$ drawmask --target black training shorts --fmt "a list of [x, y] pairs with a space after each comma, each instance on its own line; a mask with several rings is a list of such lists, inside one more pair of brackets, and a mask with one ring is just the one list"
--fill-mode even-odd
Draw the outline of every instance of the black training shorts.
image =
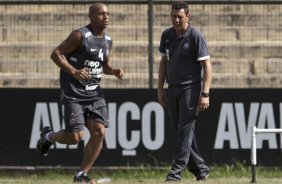
[[102, 100], [85, 102], [65, 103], [64, 106], [64, 115], [65, 127], [66, 131], [71, 132], [76, 132], [84, 130], [85, 123], [87, 118], [98, 120], [102, 123], [107, 127], [109, 126], [108, 110], [106, 103], [104, 99], [100, 99]]

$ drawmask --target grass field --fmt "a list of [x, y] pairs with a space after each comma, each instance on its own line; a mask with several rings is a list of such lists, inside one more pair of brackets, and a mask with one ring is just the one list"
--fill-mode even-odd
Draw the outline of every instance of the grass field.
[[[166, 173], [169, 168], [159, 170], [145, 169], [123, 170], [114, 170], [106, 172], [93, 171], [89, 175], [94, 178], [99, 178], [108, 177], [112, 180], [111, 184], [155, 184], [164, 183]], [[248, 167], [244, 167], [241, 165], [237, 166], [229, 166], [211, 167], [211, 171], [210, 176], [208, 180], [199, 182], [195, 181], [195, 178], [187, 171], [182, 172], [182, 182], [178, 183], [193, 184], [198, 184], [202, 183], [213, 184], [245, 184], [250, 183], [251, 179], [251, 169]], [[11, 172], [0, 172], [0, 184], [63, 184], [72, 183], [72, 179], [75, 171], [60, 171], [49, 171], [38, 173], [29, 173], [27, 174]], [[278, 168], [267, 168], [257, 167], [257, 183], [262, 184], [282, 184], [282, 170]]]

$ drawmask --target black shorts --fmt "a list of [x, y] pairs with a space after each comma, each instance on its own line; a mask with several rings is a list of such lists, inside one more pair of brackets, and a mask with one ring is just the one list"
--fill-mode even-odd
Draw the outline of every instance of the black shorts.
[[65, 130], [69, 132], [76, 132], [84, 130], [86, 119], [90, 118], [93, 119], [98, 120], [102, 123], [107, 127], [109, 126], [108, 110], [106, 103], [104, 99], [97, 101], [84, 102], [66, 103], [64, 105], [64, 112]]

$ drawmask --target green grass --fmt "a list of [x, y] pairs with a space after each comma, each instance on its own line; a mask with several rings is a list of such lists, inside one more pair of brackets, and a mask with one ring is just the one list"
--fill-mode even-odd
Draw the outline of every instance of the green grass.
[[[99, 178], [108, 177], [112, 179], [111, 184], [155, 184], [164, 183], [165, 178], [167, 171], [168, 173], [169, 168], [160, 169], [158, 170], [143, 168], [144, 169], [122, 170], [114, 170], [106, 172], [98, 171], [95, 170], [88, 174], [94, 178]], [[182, 183], [197, 184], [203, 183], [214, 184], [241, 184], [250, 183], [251, 179], [251, 171], [250, 167], [245, 167], [241, 164], [235, 164], [237, 165], [225, 166], [214, 166], [209, 169], [211, 169], [210, 176], [207, 181], [200, 182], [196, 182], [194, 176], [187, 171], [182, 172]], [[74, 175], [74, 171], [69, 171], [55, 170], [53, 171], [47, 171], [38, 173], [36, 172], [32, 173], [12, 172], [0, 172], [0, 184], [59, 184], [63, 184], [72, 183], [72, 179]], [[282, 183], [282, 168], [275, 168], [257, 167], [257, 183], [262, 184], [275, 184]]]

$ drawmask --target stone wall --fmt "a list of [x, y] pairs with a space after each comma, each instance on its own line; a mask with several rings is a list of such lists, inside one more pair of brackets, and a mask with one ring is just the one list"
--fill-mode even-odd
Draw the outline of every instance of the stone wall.
[[[203, 32], [207, 39], [212, 59], [213, 71], [213, 88], [220, 88], [224, 87], [233, 88], [264, 87], [281, 87], [282, 81], [280, 75], [282, 71], [282, 4], [190, 4], [191, 17], [191, 23]], [[68, 36], [71, 31], [88, 23], [88, 5], [74, 5], [46, 4], [38, 5], [34, 4], [12, 5], [4, 5], [0, 4], [0, 87], [58, 87], [58, 68], [49, 58], [53, 49]], [[122, 81], [117, 81], [111, 76], [104, 76], [101, 85], [107, 88], [131, 88], [148, 87], [149, 68], [148, 61], [148, 7], [144, 4], [109, 4], [111, 24], [106, 31], [113, 37], [114, 45], [111, 56], [113, 65], [123, 67], [126, 73], [126, 78]], [[170, 25], [169, 13], [171, 5], [155, 4], [154, 9], [154, 75], [154, 88], [157, 84], [157, 76], [159, 59], [158, 48], [160, 36], [163, 29]]]

